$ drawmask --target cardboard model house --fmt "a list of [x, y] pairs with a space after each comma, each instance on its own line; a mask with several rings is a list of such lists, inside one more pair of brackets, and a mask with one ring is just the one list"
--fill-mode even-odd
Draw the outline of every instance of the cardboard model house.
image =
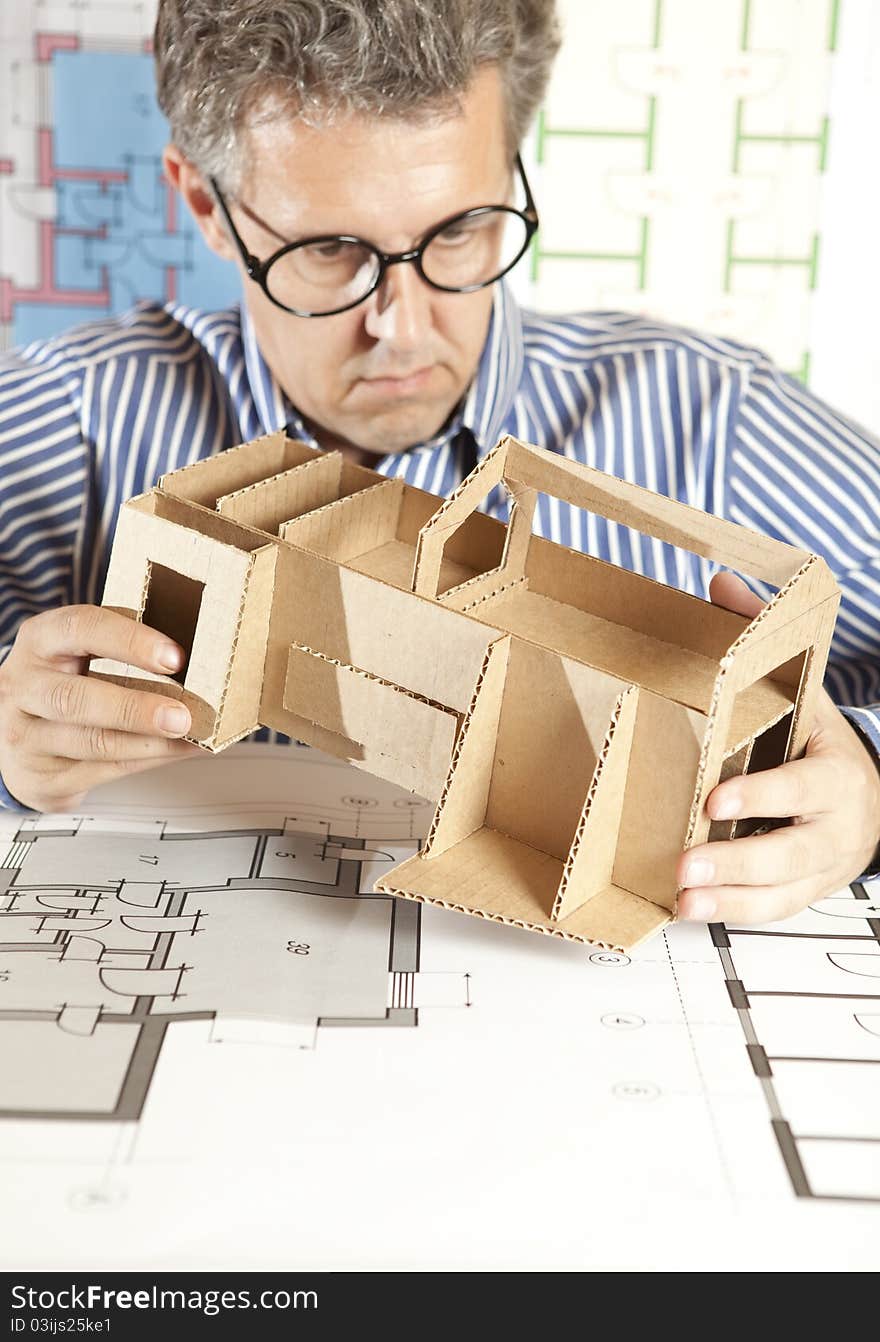
[[[438, 802], [426, 846], [383, 878], [378, 889], [540, 932], [626, 950], [675, 916], [675, 865], [683, 847], [741, 832], [734, 823], [709, 822], [704, 801], [719, 779], [779, 763], [804, 749], [825, 667], [840, 592], [822, 559], [511, 438], [504, 438], [446, 501], [285, 437], [283, 431], [173, 472], [121, 510], [103, 603], [168, 634], [187, 649], [188, 661], [176, 678], [156, 678], [115, 662], [93, 662], [92, 673], [179, 697], [193, 713], [192, 739], [217, 752], [263, 724], [328, 752]], [[753, 621], [532, 534], [532, 517], [540, 491], [776, 587], [777, 594]], [[491, 490], [503, 482], [513, 501], [508, 525], [476, 510]]]

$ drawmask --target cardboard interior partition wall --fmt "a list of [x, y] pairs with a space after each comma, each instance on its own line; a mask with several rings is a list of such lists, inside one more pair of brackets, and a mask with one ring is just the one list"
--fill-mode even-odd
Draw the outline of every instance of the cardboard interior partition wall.
[[[773, 766], [804, 751], [840, 596], [822, 559], [507, 436], [446, 501], [285, 437], [283, 431], [176, 471], [120, 511], [103, 604], [169, 634], [187, 650], [187, 663], [176, 677], [150, 677], [133, 667], [96, 660], [91, 674], [176, 695], [193, 713], [192, 739], [216, 752], [263, 725], [281, 731], [438, 802], [425, 849], [386, 875], [377, 889], [552, 935], [627, 950], [671, 920], [676, 902], [675, 864], [683, 847], [744, 832], [736, 823], [710, 823], [704, 801], [719, 779]], [[753, 620], [533, 535], [531, 522], [540, 492], [770, 585], [777, 593]], [[508, 525], [476, 510], [498, 485], [511, 495]]]

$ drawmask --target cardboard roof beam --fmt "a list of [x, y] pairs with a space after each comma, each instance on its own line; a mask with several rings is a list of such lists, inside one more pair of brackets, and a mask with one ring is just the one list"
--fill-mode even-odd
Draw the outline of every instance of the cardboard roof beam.
[[[822, 559], [507, 436], [446, 500], [288, 439], [281, 432], [165, 475], [156, 489], [122, 507], [103, 601], [128, 616], [154, 624], [184, 645], [188, 663], [177, 677], [148, 677], [134, 668], [96, 661], [91, 672], [124, 684], [151, 684], [184, 700], [193, 713], [193, 738], [214, 752], [263, 725], [292, 735], [437, 802], [426, 848], [383, 877], [376, 889], [547, 934], [626, 950], [668, 923], [676, 910], [675, 866], [683, 847], [741, 830], [709, 822], [704, 801], [719, 779], [781, 762], [803, 750], [824, 672], [840, 592]], [[778, 593], [753, 620], [532, 534], [533, 514], [541, 492], [774, 586]], [[491, 491], [500, 486], [511, 496], [510, 523], [503, 524], [478, 510]]]

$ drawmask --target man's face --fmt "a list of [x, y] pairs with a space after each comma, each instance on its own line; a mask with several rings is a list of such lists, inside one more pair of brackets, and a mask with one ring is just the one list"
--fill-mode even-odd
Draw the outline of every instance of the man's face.
[[[508, 201], [511, 185], [502, 90], [496, 69], [485, 67], [462, 99], [460, 114], [417, 123], [352, 115], [318, 130], [288, 119], [260, 124], [250, 133], [247, 169], [240, 192], [241, 201], [285, 240], [332, 234], [356, 235], [390, 254], [411, 249], [433, 225], [467, 208]], [[433, 436], [444, 424], [472, 380], [486, 336], [492, 302], [492, 286], [469, 294], [448, 294], [428, 287], [412, 263], [390, 266], [378, 290], [357, 307], [331, 316], [303, 319], [274, 306], [254, 281], [244, 278], [244, 292], [261, 351], [284, 391], [316, 430], [323, 447], [351, 446], [369, 455], [404, 450]], [[242, 238], [254, 255], [264, 260], [282, 244], [232, 202], [230, 207]]]

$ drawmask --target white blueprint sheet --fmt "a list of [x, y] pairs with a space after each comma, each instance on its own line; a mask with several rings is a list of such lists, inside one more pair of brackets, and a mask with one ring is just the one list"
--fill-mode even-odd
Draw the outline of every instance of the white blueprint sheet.
[[867, 887], [846, 890], [790, 922], [759, 930], [677, 925], [626, 958], [370, 892], [376, 873], [414, 851], [433, 811], [426, 803], [313, 751], [244, 745], [95, 791], [81, 817], [0, 817], [0, 1268], [480, 1268], [875, 1267], [880, 1239], [880, 907]]

